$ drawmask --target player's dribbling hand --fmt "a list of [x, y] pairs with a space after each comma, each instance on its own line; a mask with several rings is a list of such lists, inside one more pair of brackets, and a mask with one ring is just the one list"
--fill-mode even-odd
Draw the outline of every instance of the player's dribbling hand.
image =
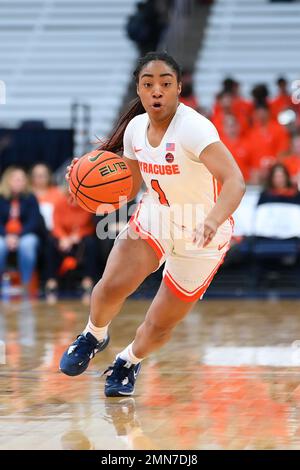
[[206, 218], [203, 224], [199, 224], [196, 228], [193, 233], [193, 243], [199, 248], [203, 248], [207, 246], [212, 240], [217, 232], [218, 226], [217, 222], [213, 219], [208, 217], [209, 218]]
[[74, 166], [77, 162], [80, 159], [78, 158], [73, 158], [73, 159], [70, 165], [68, 166], [67, 167], [67, 172], [65, 176], [66, 181], [69, 182], [70, 176], [71, 173]]

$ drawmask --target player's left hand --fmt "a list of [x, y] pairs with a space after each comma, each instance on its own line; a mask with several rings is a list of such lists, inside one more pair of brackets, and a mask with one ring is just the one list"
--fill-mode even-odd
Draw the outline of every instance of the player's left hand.
[[69, 182], [71, 173], [73, 169], [73, 168], [75, 165], [79, 160], [79, 158], [75, 157], [74, 157], [71, 162], [69, 166], [67, 166], [65, 177], [66, 181]]
[[203, 248], [207, 246], [212, 240], [214, 237], [216, 233], [218, 228], [218, 224], [213, 218], [207, 217], [204, 221], [204, 223], [199, 224], [196, 228], [193, 233], [193, 243], [199, 248]]

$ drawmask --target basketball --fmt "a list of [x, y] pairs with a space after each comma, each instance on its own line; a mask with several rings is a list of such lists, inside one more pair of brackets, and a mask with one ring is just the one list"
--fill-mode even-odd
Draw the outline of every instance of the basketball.
[[[71, 191], [78, 205], [89, 212], [96, 213], [108, 213], [118, 209], [126, 200], [129, 196], [132, 190], [133, 180], [131, 171], [125, 161], [116, 154], [107, 151], [95, 150], [84, 155], [74, 166], [71, 172], [69, 183]], [[105, 205], [101, 207], [98, 206]]]

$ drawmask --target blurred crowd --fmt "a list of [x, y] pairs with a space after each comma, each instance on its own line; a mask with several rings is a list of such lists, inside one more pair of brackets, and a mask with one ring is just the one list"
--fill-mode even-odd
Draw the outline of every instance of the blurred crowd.
[[[253, 223], [255, 242], [252, 249], [256, 257], [267, 252], [272, 256], [284, 254], [293, 255], [296, 261], [299, 257], [300, 221], [300, 105], [294, 103], [289, 93], [287, 81], [281, 76], [277, 81], [278, 90], [276, 96], [270, 97], [266, 84], [259, 84], [252, 89], [252, 100], [241, 97], [238, 82], [232, 78], [226, 78], [210, 112], [202, 108], [194, 92], [192, 71], [184, 70], [181, 101], [209, 117], [217, 128], [222, 140], [233, 154], [248, 184], [260, 184], [261, 190], [256, 212], [256, 219]], [[20, 167], [8, 167], [1, 176], [0, 185], [0, 275], [3, 283], [11, 271], [17, 271], [20, 284], [24, 292], [30, 291], [33, 277], [37, 277], [38, 289], [42, 288], [48, 304], [56, 303], [62, 285], [69, 280], [72, 294], [76, 291], [84, 303], [88, 303], [92, 287], [102, 274], [108, 255], [113, 244], [113, 238], [99, 239], [96, 235], [96, 228], [99, 218], [83, 210], [74, 203], [66, 187], [58, 187], [54, 182], [51, 170], [45, 163], [37, 163], [27, 172]], [[242, 246], [243, 240], [238, 238], [232, 244]]]
[[[300, 103], [293, 102], [290, 90], [290, 85], [284, 77], [279, 77], [276, 82], [277, 93], [271, 97], [268, 87], [271, 84], [259, 83], [252, 88], [250, 98], [243, 97], [240, 91], [240, 83], [233, 77], [225, 77], [211, 110], [204, 109], [199, 102], [193, 88], [193, 74], [192, 70], [185, 69], [182, 75], [182, 84], [181, 101], [207, 116], [215, 125], [222, 140], [234, 156], [242, 171], [246, 182], [250, 184], [263, 184], [266, 180], [270, 167], [276, 163], [282, 163], [288, 170], [292, 180], [295, 184], [300, 184]], [[127, 36], [136, 43], [140, 56], [159, 47], [167, 30], [173, 9], [178, 6], [176, 0], [144, 0], [137, 3], [135, 12], [127, 19]], [[209, 1], [197, 0], [201, 3], [211, 3]]]
[[78, 284], [78, 293], [84, 303], [88, 303], [92, 286], [101, 275], [113, 241], [109, 240], [102, 240], [100, 250], [98, 245], [100, 241], [96, 238], [96, 229], [97, 219], [94, 215], [83, 210], [75, 204], [67, 189], [54, 185], [50, 168], [43, 163], [36, 163], [27, 174], [21, 167], [9, 167], [3, 173], [0, 184], [0, 275], [5, 275], [16, 268], [20, 275], [19, 282], [24, 292], [29, 292], [34, 273], [38, 273], [38, 284], [44, 286], [45, 297], [50, 304], [54, 304], [57, 300], [60, 280], [72, 273], [72, 292]]
[[218, 131], [221, 139], [229, 149], [235, 158], [248, 184], [265, 184], [270, 168], [277, 163], [281, 163], [288, 169], [292, 182], [299, 186], [300, 182], [300, 103], [294, 103], [291, 96], [287, 80], [283, 77], [279, 77], [276, 83], [277, 87], [277, 94], [271, 98], [267, 84], [258, 84], [252, 88], [251, 99], [244, 98], [240, 93], [240, 83], [231, 77], [225, 78], [211, 110], [202, 109], [193, 90], [193, 80], [191, 71], [183, 71], [183, 89], [181, 97], [182, 102], [201, 112], [211, 119]]

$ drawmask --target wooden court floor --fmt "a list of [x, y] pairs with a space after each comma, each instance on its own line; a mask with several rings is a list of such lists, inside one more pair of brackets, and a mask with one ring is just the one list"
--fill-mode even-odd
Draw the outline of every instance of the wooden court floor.
[[131, 341], [135, 330], [144, 317], [148, 302], [131, 300], [127, 302], [122, 312], [111, 326], [112, 341], [109, 348], [97, 356], [86, 373], [76, 378], [66, 377], [57, 370], [61, 353], [82, 329], [87, 317], [87, 310], [78, 303], [62, 302], [52, 308], [40, 302], [18, 302], [7, 305], [0, 304], [0, 336], [3, 352], [0, 367], [0, 449], [254, 449], [300, 449], [300, 301], [265, 302], [261, 301], [204, 301], [199, 303], [176, 331], [170, 343], [144, 362], [134, 397], [118, 399], [105, 399], [103, 392], [103, 380], [99, 375], [119, 351]]

